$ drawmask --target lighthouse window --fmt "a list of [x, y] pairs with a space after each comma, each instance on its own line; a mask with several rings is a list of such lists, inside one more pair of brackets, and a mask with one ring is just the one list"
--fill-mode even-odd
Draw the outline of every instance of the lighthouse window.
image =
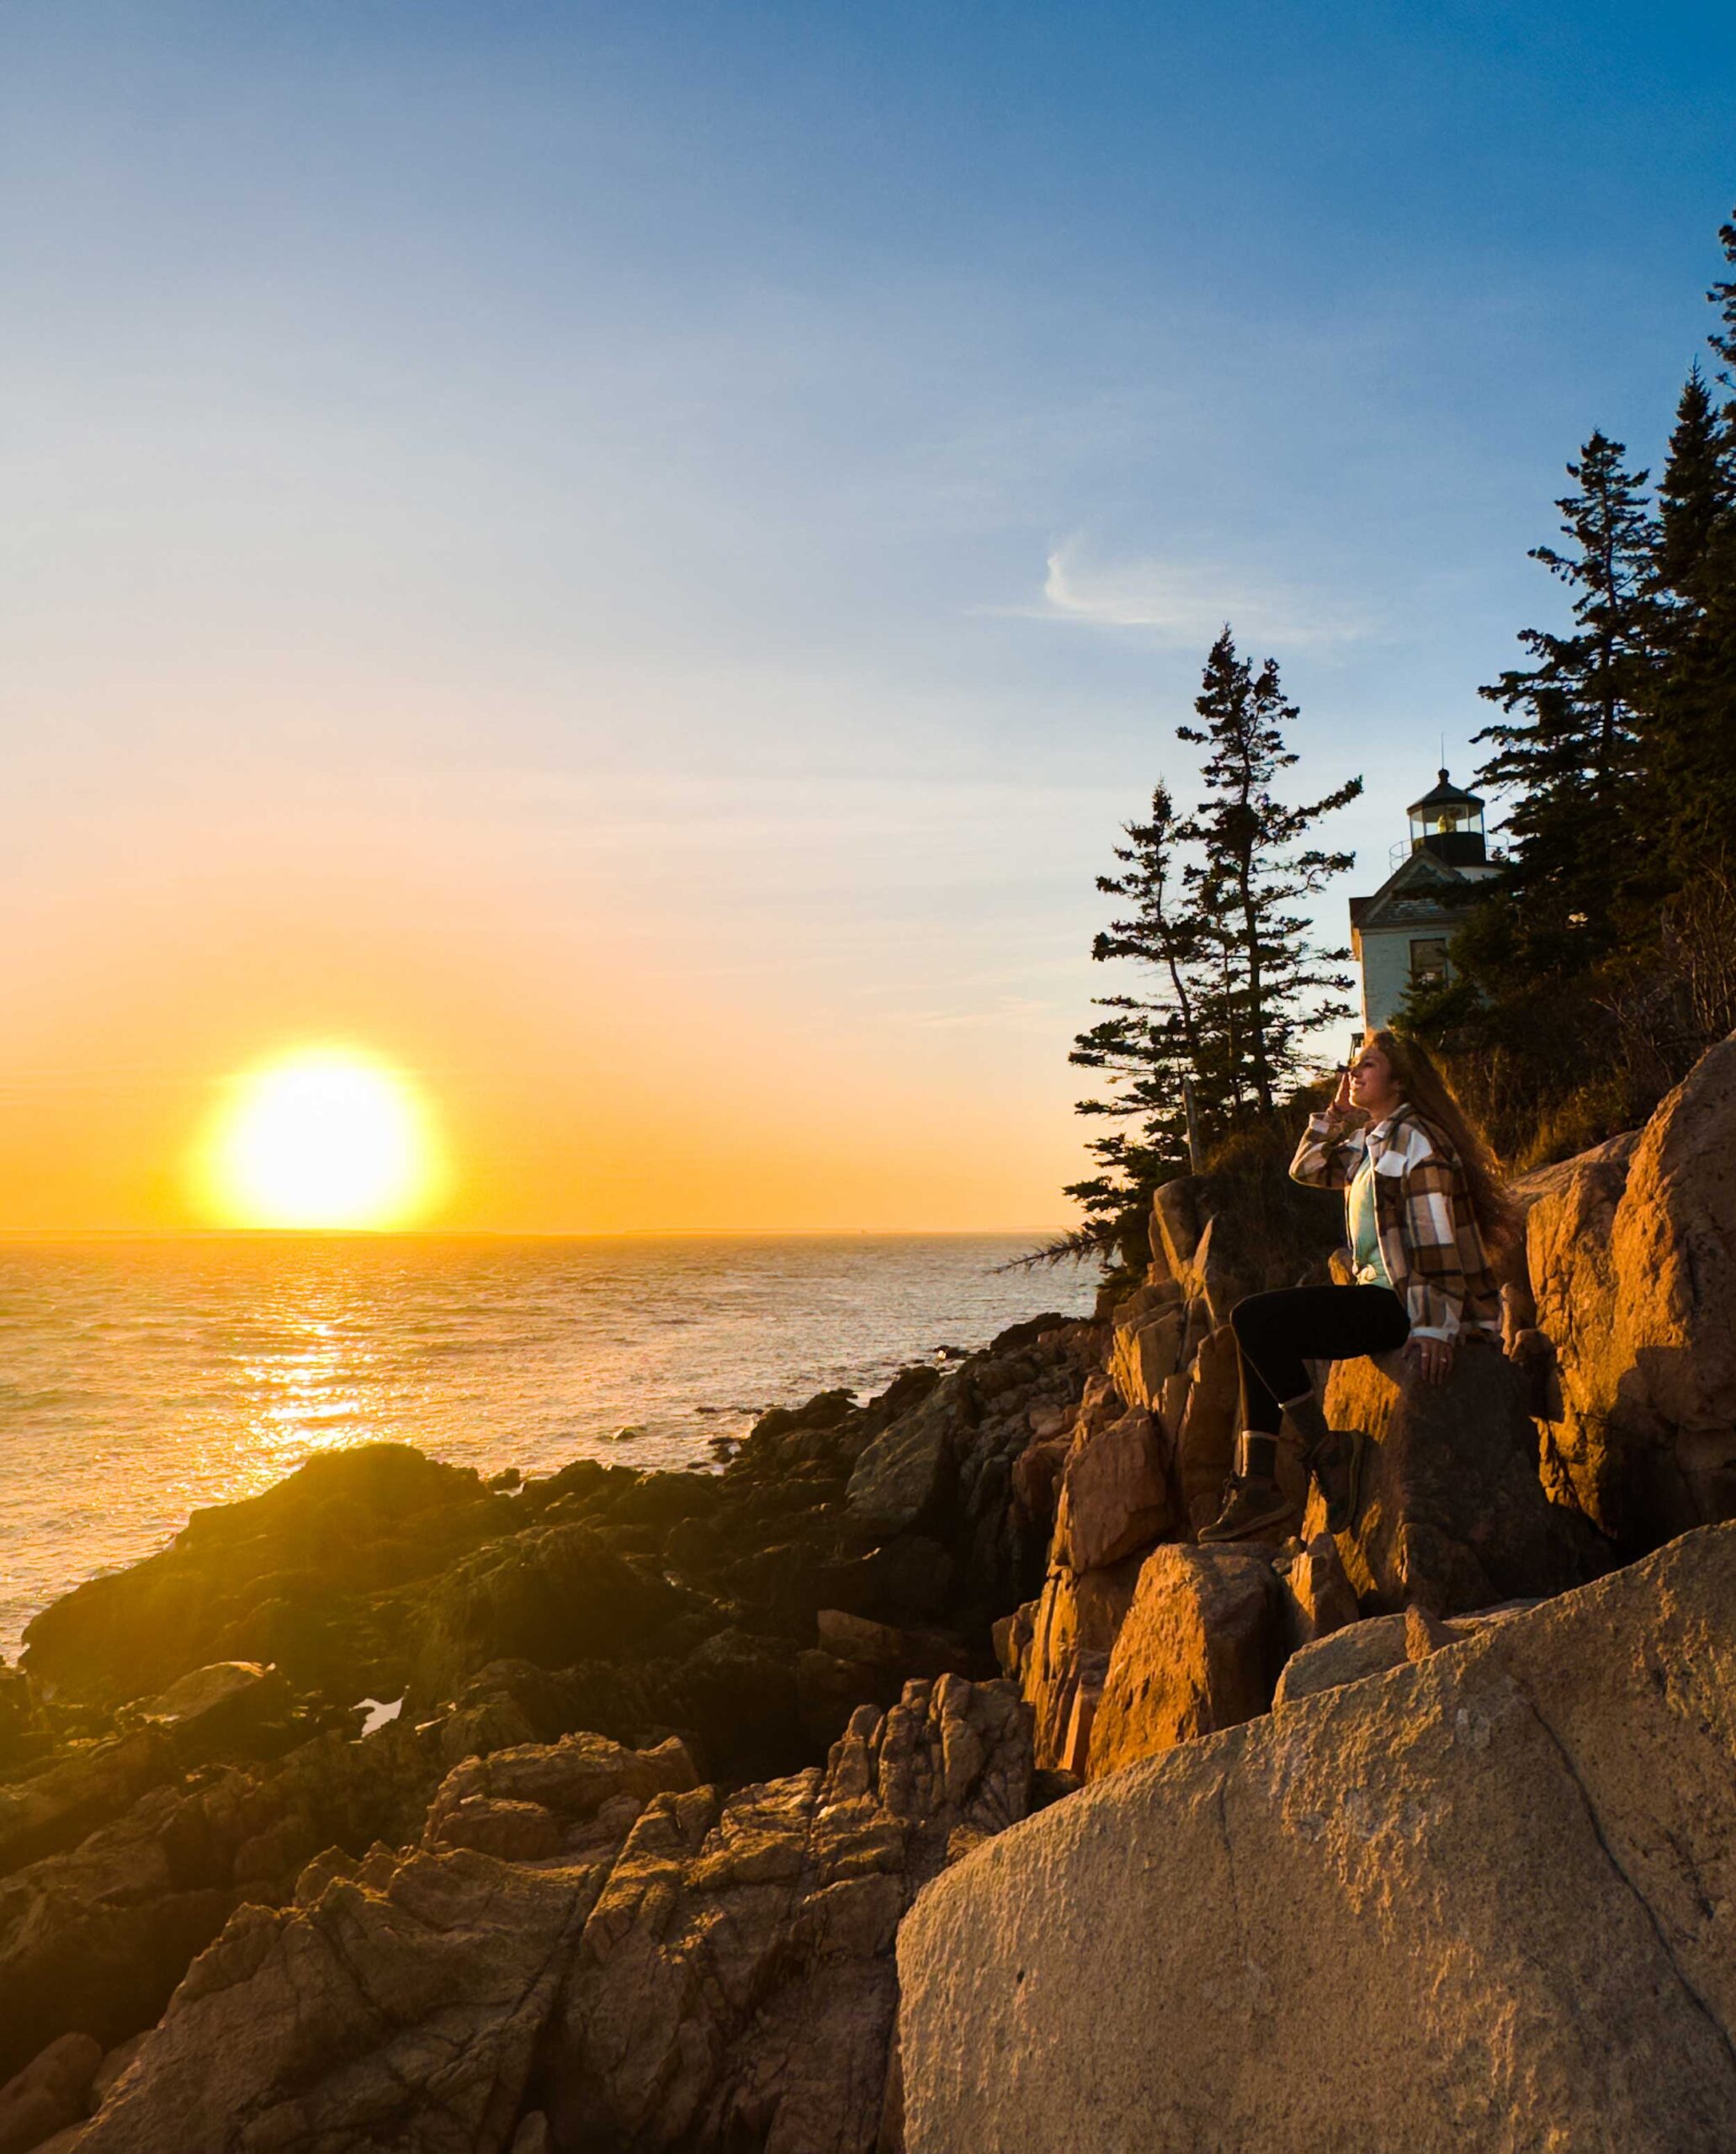
[[1413, 982], [1443, 982], [1447, 975], [1447, 942], [1445, 938], [1413, 939], [1410, 942], [1410, 975]]

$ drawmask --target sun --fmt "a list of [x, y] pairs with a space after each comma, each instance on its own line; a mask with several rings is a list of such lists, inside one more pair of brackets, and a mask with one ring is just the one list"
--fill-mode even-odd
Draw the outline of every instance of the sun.
[[220, 1223], [243, 1227], [374, 1229], [411, 1224], [425, 1216], [440, 1195], [445, 1172], [431, 1112], [411, 1080], [385, 1060], [350, 1047], [308, 1047], [283, 1054], [232, 1080], [196, 1154], [196, 1177], [203, 1208]]

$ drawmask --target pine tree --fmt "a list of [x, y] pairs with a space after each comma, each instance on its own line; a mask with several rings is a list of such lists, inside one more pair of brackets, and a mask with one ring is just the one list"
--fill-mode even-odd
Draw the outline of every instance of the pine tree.
[[1731, 732], [1731, 666], [1736, 655], [1736, 480], [1731, 412], [1717, 409], [1696, 363], [1684, 387], [1660, 483], [1654, 585], [1658, 659], [1641, 715], [1636, 774], [1629, 810], [1628, 931], [1632, 940], [1638, 915], [1654, 910], [1722, 846], [1706, 842], [1708, 811], [1713, 825], [1725, 822], [1730, 805], [1730, 783], [1722, 767]]
[[[1710, 333], [1708, 342], [1727, 369], [1736, 369], [1736, 278], [1717, 281], [1707, 292], [1707, 300], [1718, 308], [1723, 327]], [[1728, 267], [1736, 271], [1736, 216], [1719, 228], [1718, 239]], [[1721, 372], [1721, 379], [1729, 380], [1729, 373]]]
[[1113, 1219], [1126, 1207], [1132, 1195], [1153, 1186], [1187, 1154], [1181, 1084], [1200, 1061], [1200, 1037], [1195, 1012], [1199, 968], [1209, 946], [1209, 923], [1186, 906], [1178, 852], [1176, 813], [1168, 788], [1160, 783], [1154, 793], [1149, 820], [1123, 826], [1128, 844], [1113, 848], [1123, 872], [1096, 878], [1099, 891], [1123, 901], [1128, 910], [1094, 939], [1093, 961], [1133, 960], [1152, 974], [1157, 990], [1150, 995], [1114, 995], [1095, 998], [1096, 1005], [1115, 1013], [1078, 1037], [1069, 1058], [1073, 1064], [1106, 1074], [1110, 1096], [1079, 1101], [1080, 1114], [1139, 1119], [1138, 1135], [1118, 1128], [1092, 1140], [1088, 1148], [1099, 1162], [1100, 1174], [1067, 1189], [1092, 1218]]
[[[1716, 411], [1696, 369], [1683, 394], [1660, 495], [1663, 528], [1658, 558], [1666, 661], [1648, 711], [1645, 744], [1648, 780], [1642, 808], [1648, 895], [1664, 896], [1736, 856], [1736, 277], [1714, 284], [1707, 295], [1719, 309], [1722, 324], [1707, 340], [1722, 362], [1718, 379], [1733, 395]], [[1736, 223], [1726, 223], [1718, 234], [1728, 264], [1736, 270]]]
[[1182, 830], [1202, 851], [1184, 877], [1216, 943], [1218, 966], [1201, 1021], [1202, 1077], [1220, 1114], [1233, 1123], [1273, 1112], [1279, 1085], [1298, 1073], [1297, 1043], [1303, 1029], [1351, 1015], [1351, 1005], [1336, 999], [1352, 984], [1337, 968], [1348, 961], [1347, 949], [1318, 950], [1308, 939], [1306, 918], [1288, 910], [1352, 865], [1354, 855], [1298, 847], [1316, 822], [1361, 793], [1360, 777], [1307, 806], [1286, 807], [1271, 793], [1274, 777], [1298, 760], [1285, 745], [1285, 729], [1300, 714], [1283, 695], [1276, 662], [1268, 657], [1257, 674], [1238, 654], [1227, 625], [1209, 655], [1196, 709], [1204, 725], [1178, 728], [1178, 738], [1208, 750], [1202, 772], [1208, 793]]
[[1620, 846], [1643, 712], [1653, 699], [1659, 650], [1659, 609], [1655, 594], [1659, 532], [1646, 491], [1648, 474], [1623, 468], [1624, 446], [1596, 432], [1567, 470], [1578, 489], [1558, 501], [1569, 551], [1540, 545], [1531, 553], [1574, 592], [1574, 633], [1525, 629], [1519, 639], [1537, 663], [1510, 670], [1479, 693], [1500, 705], [1507, 718], [1477, 735], [1496, 749], [1479, 774], [1483, 783], [1518, 796], [1507, 823], [1515, 838], [1512, 891], [1527, 920], [1526, 963], [1550, 969], [1587, 963], [1608, 945], [1617, 883], [1611, 868]]
[[1102, 1172], [1070, 1188], [1105, 1239], [1143, 1212], [1150, 1188], [1174, 1174], [1187, 1157], [1183, 1080], [1192, 1083], [1202, 1126], [1208, 1139], [1248, 1129], [1272, 1117], [1282, 1087], [1301, 1073], [1300, 1037], [1309, 1027], [1347, 1016], [1346, 951], [1315, 949], [1295, 905], [1352, 864], [1353, 857], [1302, 845], [1315, 821], [1361, 792], [1359, 778], [1309, 806], [1287, 808], [1271, 792], [1276, 774], [1298, 760], [1284, 745], [1284, 729], [1298, 714], [1282, 695], [1275, 662], [1268, 660], [1257, 675], [1237, 655], [1227, 627], [1209, 656], [1196, 708], [1205, 726], [1178, 728], [1178, 738], [1210, 749], [1203, 770], [1208, 797], [1183, 820], [1166, 785], [1155, 788], [1149, 820], [1125, 825], [1120, 874], [1098, 878], [1098, 888], [1126, 908], [1094, 942], [1094, 960], [1132, 962], [1146, 969], [1149, 991], [1096, 998], [1110, 1016], [1077, 1037], [1070, 1061], [1107, 1075], [1110, 1096], [1080, 1101], [1079, 1112], [1128, 1123], [1091, 1143]]
[[1578, 489], [1559, 502], [1569, 546], [1537, 554], [1574, 592], [1573, 632], [1522, 635], [1532, 662], [1482, 691], [1507, 718], [1480, 735], [1496, 749], [1480, 776], [1515, 794], [1511, 873], [1474, 907], [1452, 944], [1453, 983], [1412, 1005], [1407, 1014], [1445, 1053], [1457, 1081], [1509, 1154], [1528, 1165], [1561, 1158], [1640, 1119], [1728, 1021], [1724, 989], [1702, 993], [1736, 972], [1736, 218], [1718, 234], [1731, 275], [1709, 290], [1721, 323], [1711, 337], [1723, 396], [1696, 365], [1681, 391], [1654, 514], [1644, 496], [1646, 474], [1625, 470], [1622, 445], [1595, 434], [1571, 471]]
[[[1704, 613], [1707, 573], [1731, 515], [1730, 447], [1728, 426], [1717, 411], [1697, 361], [1683, 388], [1659, 490], [1659, 527], [1655, 581], [1676, 618], [1691, 620]], [[1667, 618], [1661, 625], [1666, 643], [1675, 641]]]

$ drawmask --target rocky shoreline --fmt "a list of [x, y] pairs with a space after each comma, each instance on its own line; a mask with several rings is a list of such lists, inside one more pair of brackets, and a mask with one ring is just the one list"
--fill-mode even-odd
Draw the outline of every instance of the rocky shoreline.
[[[1235, 1409], [1226, 1310], [1270, 1273], [1205, 1183], [1160, 1191], [1145, 1278], [1106, 1292], [1092, 1320], [1037, 1318], [947, 1368], [913, 1367], [866, 1404], [836, 1392], [764, 1416], [723, 1472], [650, 1473], [589, 1462], [510, 1487], [392, 1445], [321, 1456], [260, 1497], [198, 1514], [165, 1552], [66, 1595], [31, 1624], [22, 1666], [0, 1679], [0, 2154], [295, 2152], [952, 2154], [1074, 2146], [1693, 2148], [1736, 2141], [1736, 1898], [1726, 1874], [1736, 1827], [1736, 1042], [1712, 1051], [1641, 1133], [1529, 1184], [1531, 1286], [1514, 1292], [1508, 1354], [1468, 1348], [1445, 1391], [1421, 1394], [1372, 1363], [1339, 1370], [1328, 1406], [1378, 1440], [1356, 1528], [1335, 1541], [1315, 1515], [1286, 1547], [1202, 1547], [1192, 1539], [1226, 1470]], [[1387, 2139], [1356, 2135], [1355, 2064], [1319, 2047], [1322, 2011], [1404, 2086]], [[1607, 1966], [1573, 1943], [1574, 1908], [1595, 1907]], [[1416, 1985], [1392, 1980], [1414, 1938]]]
[[[502, 1487], [397, 1445], [321, 1455], [262, 1496], [196, 1514], [167, 1550], [64, 1596], [30, 1625], [21, 1670], [0, 1671], [0, 2149], [38, 2146], [102, 2103], [88, 2143], [135, 2146], [228, 2144], [220, 2119], [138, 2119], [119, 2090], [141, 2036], [259, 1931], [258, 1910], [279, 1911], [295, 1951], [310, 1949], [294, 1909], [328, 1890], [414, 1895], [430, 1865], [526, 1863], [552, 1877], [547, 1923], [591, 1922], [605, 1877], [618, 1896], [646, 1853], [635, 1820], [654, 1806], [674, 1833], [665, 1869], [721, 1838], [778, 1890], [723, 1902], [762, 1954], [788, 1960], [802, 1901], [816, 1897], [830, 1987], [838, 1987], [856, 1926], [876, 2119], [895, 1995], [889, 1943], [904, 1902], [950, 1853], [1027, 1812], [1034, 1789], [1025, 1711], [994, 1663], [991, 1624], [1040, 1584], [1049, 1531], [1011, 1499], [1011, 1471], [1033, 1437], [1070, 1422], [1100, 1340], [1093, 1327], [1042, 1317], [943, 1367], [913, 1366], [866, 1406], [838, 1392], [764, 1415], [724, 1472], [661, 1473], [581, 1461], [551, 1476]], [[432, 2124], [416, 2100], [390, 2119], [369, 2101], [330, 2145], [495, 2145]], [[706, 2038], [729, 2048], [764, 2007], [758, 1976], [747, 1999]], [[727, 2139], [729, 2100], [715, 2068], [687, 2105], [712, 2104]], [[464, 2011], [467, 1976], [442, 1959], [443, 2013]], [[820, 2044], [822, 2102], [834, 2105], [837, 2028]], [[364, 1699], [393, 1700], [397, 1712], [367, 1735]], [[727, 1884], [713, 1854], [696, 1892]]]

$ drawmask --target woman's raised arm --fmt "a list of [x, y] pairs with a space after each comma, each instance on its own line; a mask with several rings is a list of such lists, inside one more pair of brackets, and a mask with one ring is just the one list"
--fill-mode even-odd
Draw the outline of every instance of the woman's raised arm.
[[1307, 1186], [1332, 1189], [1346, 1188], [1360, 1165], [1366, 1141], [1363, 1129], [1330, 1108], [1311, 1117], [1288, 1170], [1291, 1179]]

